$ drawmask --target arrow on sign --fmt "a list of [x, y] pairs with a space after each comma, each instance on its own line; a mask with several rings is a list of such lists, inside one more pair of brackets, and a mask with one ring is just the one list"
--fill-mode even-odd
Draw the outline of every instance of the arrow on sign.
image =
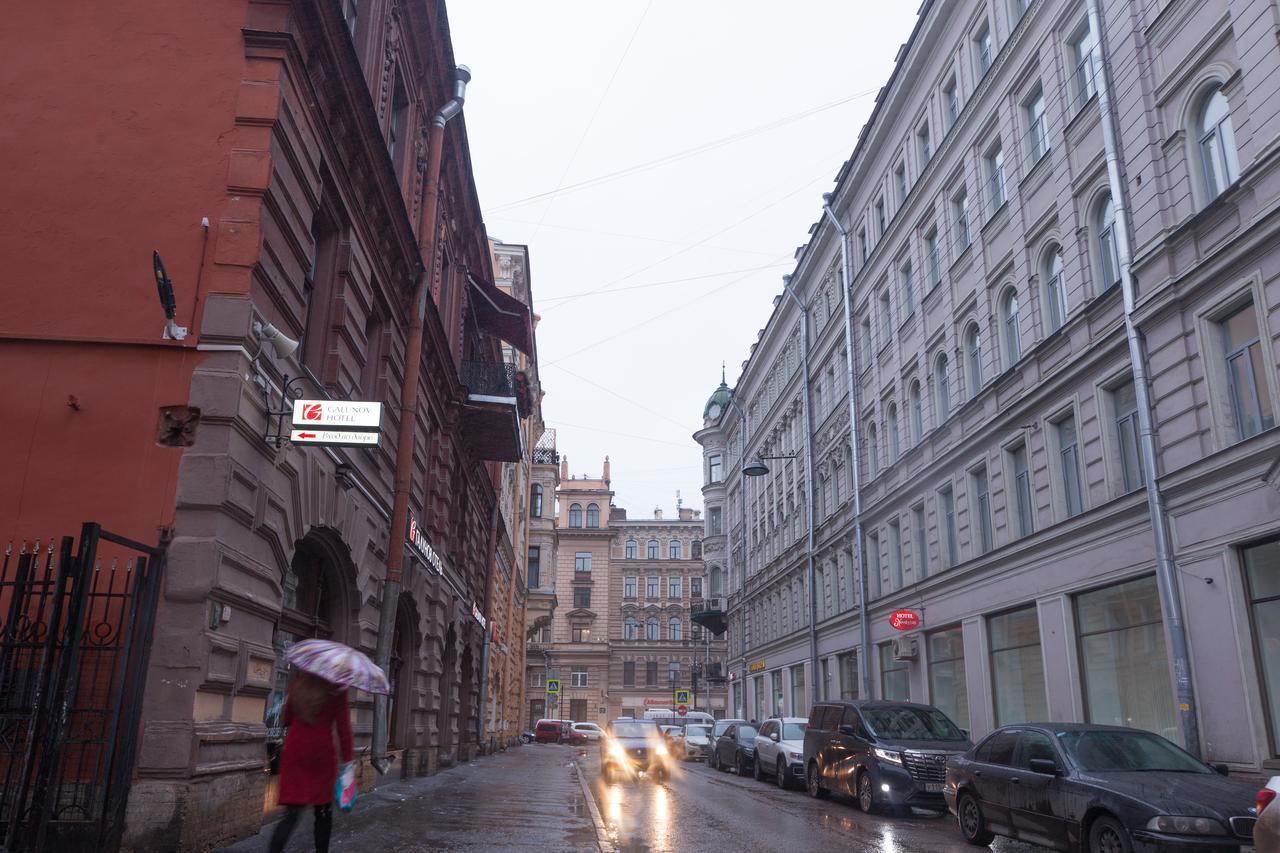
[[315, 433], [303, 432], [298, 432], [297, 437], [301, 439], [311, 439], [316, 437]]

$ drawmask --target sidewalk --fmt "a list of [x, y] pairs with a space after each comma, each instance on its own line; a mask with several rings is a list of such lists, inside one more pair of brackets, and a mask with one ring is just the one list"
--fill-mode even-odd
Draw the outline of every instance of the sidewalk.
[[[351, 813], [335, 812], [331, 851], [482, 851], [539, 850], [599, 853], [596, 830], [576, 764], [587, 759], [577, 749], [558, 745], [526, 745], [450, 769], [429, 777], [385, 784], [360, 797]], [[286, 853], [309, 853], [313, 850], [311, 810], [307, 811], [287, 846]], [[266, 825], [258, 835], [221, 849], [222, 853], [265, 853], [274, 823]]]

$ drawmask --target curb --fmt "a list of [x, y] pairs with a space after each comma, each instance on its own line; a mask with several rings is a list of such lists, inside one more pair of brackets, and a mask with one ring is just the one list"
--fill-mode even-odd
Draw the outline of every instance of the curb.
[[609, 839], [607, 829], [584, 774], [579, 766], [575, 761], [574, 768], [582, 789], [585, 801], [597, 833], [597, 843], [601, 853], [614, 853], [615, 847]]

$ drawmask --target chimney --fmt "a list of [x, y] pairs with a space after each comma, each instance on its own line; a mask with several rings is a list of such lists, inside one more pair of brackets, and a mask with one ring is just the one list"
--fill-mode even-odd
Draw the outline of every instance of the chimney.
[[694, 511], [692, 508], [682, 507], [679, 510], [679, 519], [682, 521], [689, 521], [694, 519]]
[[625, 508], [611, 505], [610, 508], [609, 520], [611, 523], [615, 521], [627, 521], [627, 512]]
[[606, 455], [603, 465], [603, 473], [602, 478], [607, 486], [610, 482], [611, 477], [610, 474], [610, 461], [608, 456]]
[[693, 510], [693, 520], [701, 520], [702, 511], [700, 510]]
[[569, 471], [567, 455], [561, 455], [561, 462], [560, 477], [562, 481], [569, 480]]
[[653, 516], [655, 520], [663, 520], [663, 510], [659, 507], [655, 507]]

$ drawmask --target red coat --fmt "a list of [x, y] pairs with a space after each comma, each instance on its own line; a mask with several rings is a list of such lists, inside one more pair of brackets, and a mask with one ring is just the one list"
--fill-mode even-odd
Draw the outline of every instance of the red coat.
[[333, 735], [336, 726], [343, 763], [353, 761], [353, 744], [347, 695], [344, 688], [323, 705], [313, 725], [291, 715], [291, 691], [284, 704], [281, 722], [288, 728], [284, 741], [280, 766], [279, 803], [287, 805], [325, 805], [333, 802], [339, 766]]

